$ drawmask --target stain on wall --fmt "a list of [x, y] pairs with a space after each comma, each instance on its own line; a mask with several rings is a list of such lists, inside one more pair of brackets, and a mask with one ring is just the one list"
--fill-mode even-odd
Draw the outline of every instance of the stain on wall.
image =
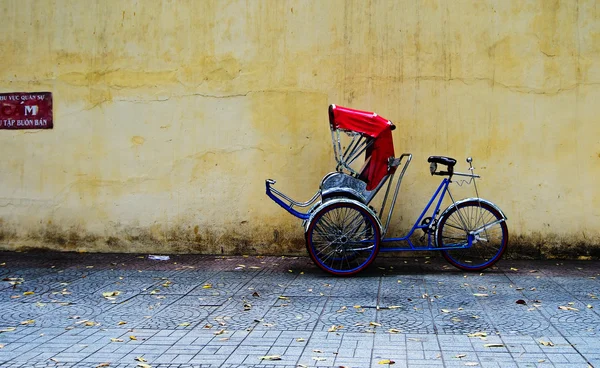
[[334, 168], [326, 111], [329, 103], [374, 111], [397, 123], [394, 139], [397, 153], [412, 152], [415, 157], [403, 184], [393, 226], [397, 235], [411, 226], [437, 182], [429, 176], [426, 158], [434, 153], [459, 158], [458, 171], [466, 168], [463, 158], [472, 155], [481, 179], [481, 195], [497, 203], [508, 214], [514, 255], [537, 257], [598, 257], [600, 246], [600, 193], [600, 126], [596, 121], [600, 111], [600, 14], [594, 0], [381, 1], [160, 1], [142, 4], [136, 1], [2, 1], [0, 92], [53, 91], [55, 129], [48, 131], [0, 131], [0, 247], [4, 249], [48, 249], [115, 252], [184, 252], [226, 254], [304, 254], [301, 224], [264, 196], [264, 178], [278, 179], [277, 188], [302, 201], [311, 197], [323, 176]]

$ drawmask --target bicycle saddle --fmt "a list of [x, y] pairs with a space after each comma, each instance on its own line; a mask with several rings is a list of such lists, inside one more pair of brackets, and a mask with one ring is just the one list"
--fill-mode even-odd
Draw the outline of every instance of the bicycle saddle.
[[451, 168], [456, 164], [456, 160], [452, 158], [443, 156], [430, 156], [427, 161], [430, 163], [434, 162], [435, 163], [446, 165], [450, 168]]

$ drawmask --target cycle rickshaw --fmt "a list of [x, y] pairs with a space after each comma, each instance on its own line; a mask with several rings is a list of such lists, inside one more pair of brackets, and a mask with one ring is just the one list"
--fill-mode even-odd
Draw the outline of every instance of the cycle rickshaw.
[[[459, 269], [469, 271], [480, 271], [493, 265], [501, 258], [507, 247], [508, 237], [507, 218], [499, 207], [487, 200], [480, 198], [475, 180], [481, 176], [475, 174], [471, 158], [467, 158], [469, 173], [454, 172], [455, 159], [443, 156], [429, 156], [430, 174], [444, 177], [437, 189], [406, 236], [395, 238], [385, 238], [403, 177], [412, 159], [412, 154], [406, 152], [395, 158], [392, 134], [396, 125], [375, 113], [331, 105], [329, 109], [329, 120], [336, 163], [335, 171], [325, 175], [315, 195], [307, 202], [297, 202], [274, 188], [275, 180], [266, 179], [266, 194], [291, 214], [303, 220], [307, 250], [314, 263], [323, 270], [334, 275], [352, 275], [368, 267], [379, 252], [418, 251], [440, 251], [446, 260]], [[453, 182], [453, 177], [465, 177], [464, 181], [474, 186], [477, 196], [456, 201], [448, 188]], [[380, 210], [376, 210], [369, 204], [385, 185], [386, 189]], [[410, 239], [417, 230], [422, 230], [427, 238], [427, 245], [417, 245]], [[441, 204], [447, 193], [453, 203], [440, 213]], [[402, 167], [392, 195], [390, 191], [396, 173]], [[383, 223], [383, 215], [391, 195], [391, 204]], [[397, 247], [388, 244], [403, 242], [407, 246]], [[297, 211], [294, 207], [308, 208], [305, 212]], [[358, 170], [355, 163], [363, 161], [362, 167]], [[425, 217], [434, 203], [432, 215]]]

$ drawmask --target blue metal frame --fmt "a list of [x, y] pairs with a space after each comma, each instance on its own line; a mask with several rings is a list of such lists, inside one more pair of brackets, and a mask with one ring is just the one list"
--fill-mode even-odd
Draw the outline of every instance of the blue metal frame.
[[293, 209], [291, 204], [289, 205], [275, 195], [272, 191], [270, 185], [270, 184], [267, 180], [266, 185], [266, 195], [292, 215], [303, 220], [307, 220], [311, 217], [308, 213], [304, 213], [297, 211]]
[[432, 222], [434, 221], [437, 215], [444, 197], [447, 191], [450, 181], [448, 178], [444, 178], [421, 214], [406, 236], [397, 238], [385, 238], [381, 239], [381, 243], [397, 242], [404, 241], [408, 243], [409, 247], [381, 247], [380, 252], [414, 251], [433, 251], [466, 248], [472, 247], [473, 236], [468, 236], [468, 244], [462, 246], [440, 247], [435, 247], [435, 238], [432, 245], [432, 239], [434, 235], [430, 232], [427, 234], [428, 240], [427, 246], [423, 247], [414, 245], [410, 239], [410, 238], [417, 229], [424, 229], [428, 228], [428, 225], [421, 225], [422, 220], [428, 212], [436, 197], [439, 197], [432, 216]]
[[[448, 178], [444, 178], [411, 229], [406, 236], [395, 238], [382, 238], [380, 243], [405, 242], [409, 245], [406, 247], [380, 247], [380, 252], [415, 251], [430, 251], [449, 250], [467, 248], [471, 247], [474, 239], [474, 235], [469, 234], [467, 238], [467, 244], [441, 247], [436, 247], [435, 244], [434, 234], [427, 232], [427, 246], [415, 246], [410, 239], [416, 230], [421, 229], [427, 229], [429, 225], [422, 225], [421, 222], [431, 207], [435, 199], [439, 197], [432, 216], [432, 222], [436, 219], [441, 205], [451, 182]], [[300, 212], [295, 210], [292, 203], [288, 204], [276, 195], [283, 195], [271, 187], [270, 181], [266, 181], [266, 195], [288, 212], [299, 219], [306, 220], [310, 219], [310, 214]], [[299, 205], [306, 205], [308, 202]], [[285, 195], [284, 198], [290, 200]]]

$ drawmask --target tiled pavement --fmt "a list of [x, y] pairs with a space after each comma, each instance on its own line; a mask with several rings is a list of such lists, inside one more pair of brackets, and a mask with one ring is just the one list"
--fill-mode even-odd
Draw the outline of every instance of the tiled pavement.
[[[29, 253], [0, 253], [0, 367], [160, 367], [164, 368], [267, 367], [600, 367], [600, 261], [500, 261], [498, 267], [482, 273], [464, 273], [446, 265], [441, 259], [405, 259], [379, 258], [369, 271], [350, 278], [331, 277], [321, 272], [305, 257], [215, 257], [172, 254], [170, 261], [156, 261], [142, 255], [119, 254]], [[266, 360], [267, 356], [279, 356], [281, 360]], [[396, 364], [384, 364], [387, 359]]]

